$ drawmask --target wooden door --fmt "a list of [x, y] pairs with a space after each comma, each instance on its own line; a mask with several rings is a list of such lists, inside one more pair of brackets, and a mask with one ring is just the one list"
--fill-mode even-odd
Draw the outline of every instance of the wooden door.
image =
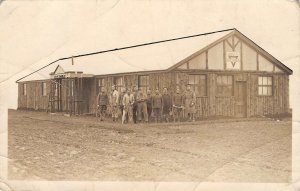
[[60, 79], [56, 79], [51, 82], [51, 85], [52, 83], [51, 87], [53, 92], [51, 96], [52, 96], [52, 100], [53, 104], [51, 104], [52, 110], [50, 111], [54, 112], [58, 112], [62, 111], [62, 80]]
[[246, 92], [246, 82], [242, 81], [237, 81], [235, 85], [235, 116], [238, 117], [246, 117], [246, 107], [247, 109], [246, 100], [247, 97]]

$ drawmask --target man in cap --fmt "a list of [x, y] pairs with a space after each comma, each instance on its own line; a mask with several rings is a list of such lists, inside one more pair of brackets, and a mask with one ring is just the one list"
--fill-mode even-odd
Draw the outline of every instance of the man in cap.
[[172, 114], [173, 112], [173, 118], [174, 122], [179, 121], [180, 121], [180, 116], [181, 118], [184, 102], [184, 98], [180, 91], [180, 87], [178, 86], [177, 85], [176, 90], [175, 94], [172, 97], [173, 110]]
[[185, 111], [188, 117], [188, 120], [191, 121], [195, 121], [196, 105], [196, 96], [195, 92], [191, 89], [191, 85], [188, 84], [186, 88], [185, 97], [184, 95], [185, 103]]

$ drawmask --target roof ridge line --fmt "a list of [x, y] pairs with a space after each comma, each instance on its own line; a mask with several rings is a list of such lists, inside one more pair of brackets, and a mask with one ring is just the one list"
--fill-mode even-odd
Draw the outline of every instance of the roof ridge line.
[[167, 42], [180, 40], [184, 39], [197, 37], [201, 36], [208, 35], [216, 33], [224, 32], [233, 30], [234, 31], [239, 31], [235, 28], [228, 28], [230, 29], [226, 29], [209, 32], [196, 34], [197, 35], [191, 35], [180, 37], [163, 40], [145, 43], [134, 45], [117, 48], [94, 52], [72, 56], [60, 58], [38, 69], [16, 80], [16, 83], [25, 78], [47, 67], [59, 61], [65, 60], [68, 59], [81, 57], [104, 53], [117, 51], [120, 50], [129, 49], [138, 47], [145, 46]]

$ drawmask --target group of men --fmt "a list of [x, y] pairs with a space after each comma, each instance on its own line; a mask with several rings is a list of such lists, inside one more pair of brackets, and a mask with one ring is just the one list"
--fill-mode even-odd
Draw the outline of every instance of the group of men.
[[190, 85], [187, 85], [186, 90], [183, 94], [181, 91], [179, 86], [176, 87], [176, 92], [172, 95], [169, 94], [167, 87], [164, 87], [162, 93], [160, 91], [157, 87], [153, 94], [150, 89], [145, 93], [135, 85], [132, 90], [128, 88], [121, 89], [124, 91], [119, 92], [114, 85], [112, 86], [112, 90], [109, 94], [102, 88], [97, 97], [97, 112], [101, 122], [107, 114], [107, 109], [110, 108], [110, 113], [113, 121], [117, 121], [121, 118], [122, 124], [127, 123], [134, 123], [143, 122], [148, 123], [150, 119], [156, 122], [170, 122], [172, 117], [174, 122], [183, 120], [181, 119], [186, 116], [189, 121], [195, 121], [196, 105], [196, 95], [192, 90]]

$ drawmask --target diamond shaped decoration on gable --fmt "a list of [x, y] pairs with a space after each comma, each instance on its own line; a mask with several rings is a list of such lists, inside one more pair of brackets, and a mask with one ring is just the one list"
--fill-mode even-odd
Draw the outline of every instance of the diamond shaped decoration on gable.
[[241, 66], [240, 57], [240, 52], [236, 51], [232, 51], [230, 52], [226, 52], [226, 69], [233, 69], [240, 70], [240, 64]]

